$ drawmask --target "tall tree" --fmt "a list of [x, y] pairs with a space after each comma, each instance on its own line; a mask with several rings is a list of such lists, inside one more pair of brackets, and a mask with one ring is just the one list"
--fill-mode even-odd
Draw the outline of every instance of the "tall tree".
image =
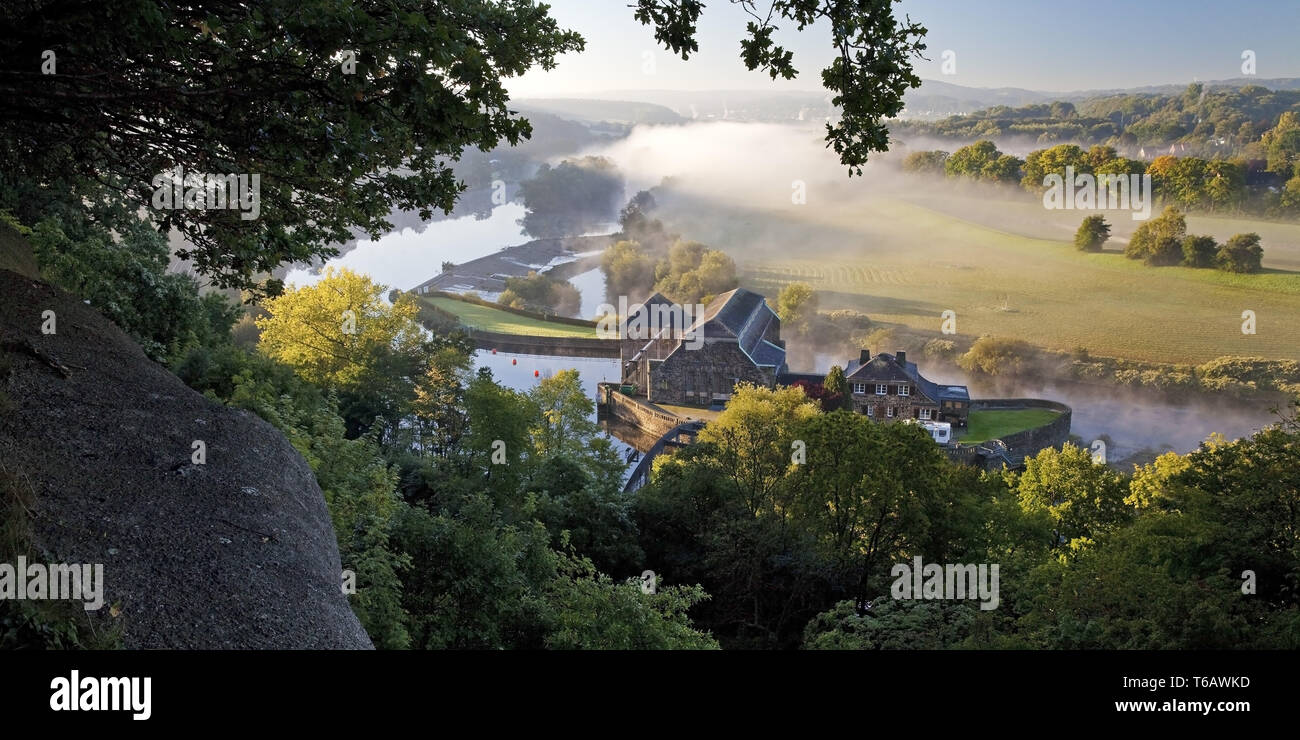
[[803, 335], [807, 333], [812, 319], [816, 316], [818, 300], [811, 286], [801, 281], [788, 284], [781, 289], [777, 301], [777, 313], [782, 323], [783, 328], [787, 328], [794, 334]]
[[[176, 228], [194, 246], [177, 251], [222, 286], [247, 286], [282, 262], [333, 254], [327, 244], [354, 239], [353, 226], [376, 238], [391, 228], [386, 218], [392, 210], [450, 211], [461, 189], [450, 165], [467, 146], [485, 150], [529, 136], [529, 123], [511, 113], [503, 80], [535, 68], [552, 68], [558, 55], [584, 48], [580, 35], [560, 29], [546, 6], [527, 0], [268, 0], [254, 4], [217, 0], [160, 5], [150, 0], [103, 3], [35, 0], [4, 4], [0, 16], [0, 155], [6, 180], [40, 183], [55, 197], [116, 197], [146, 212], [159, 229]], [[177, 167], [188, 173], [259, 175], [258, 217], [246, 220], [238, 210], [155, 208], [156, 177]]]
[[424, 338], [416, 319], [418, 309], [414, 296], [402, 293], [391, 307], [383, 300], [384, 286], [350, 270], [325, 268], [320, 282], [299, 288], [266, 302], [267, 316], [256, 320], [261, 333], [260, 349], [269, 356], [291, 367], [307, 380], [324, 388], [345, 389], [383, 380], [380, 370], [385, 359], [395, 356], [411, 359], [418, 356]]
[[852, 404], [852, 399], [843, 367], [834, 364], [826, 376], [823, 385], [828, 395], [838, 396], [837, 400], [840, 408], [851, 410]]

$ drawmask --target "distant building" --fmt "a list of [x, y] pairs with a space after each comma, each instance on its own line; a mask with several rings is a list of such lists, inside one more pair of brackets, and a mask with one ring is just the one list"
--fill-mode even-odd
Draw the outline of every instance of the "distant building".
[[873, 358], [868, 350], [862, 350], [859, 359], [850, 361], [845, 369], [845, 373], [855, 412], [864, 414], [877, 421], [886, 422], [911, 419], [921, 422], [946, 422], [959, 427], [966, 427], [971, 399], [965, 386], [935, 384], [921, 376], [915, 363], [907, 361], [905, 352], [900, 351], [894, 354], [882, 353]]
[[741, 287], [720, 295], [704, 307], [702, 315], [684, 317], [666, 297], [656, 293], [628, 315], [627, 325], [631, 325], [648, 312], [660, 317], [654, 324], [659, 330], [650, 340], [622, 338], [623, 382], [635, 384], [639, 393], [655, 403], [708, 405], [714, 401], [729, 399], [736, 383], [747, 382], [771, 388], [786, 365], [785, 344], [780, 338], [780, 320], [761, 295]]

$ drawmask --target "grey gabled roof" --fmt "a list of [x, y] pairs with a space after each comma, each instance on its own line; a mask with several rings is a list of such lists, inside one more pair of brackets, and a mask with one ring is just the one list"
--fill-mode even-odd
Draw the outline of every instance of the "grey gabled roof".
[[705, 339], [735, 340], [743, 352], [758, 366], [779, 369], [785, 365], [786, 350], [764, 338], [773, 320], [779, 320], [762, 295], [743, 288], [737, 288], [716, 296], [705, 308], [701, 316], [693, 323], [687, 333], [701, 331]]
[[718, 327], [724, 328], [733, 336], [739, 338], [747, 323], [752, 319], [755, 312], [766, 303], [763, 295], [741, 288], [737, 288], [718, 296], [706, 306], [704, 315], [698, 323], [711, 323]]
[[866, 365], [860, 364], [858, 360], [851, 360], [846, 367], [845, 373], [848, 380], [871, 381], [886, 381], [910, 380], [915, 383], [922, 394], [936, 402], [947, 400], [970, 400], [967, 386], [937, 384], [923, 377], [915, 363], [909, 361], [900, 363], [894, 354], [880, 353], [870, 359]]

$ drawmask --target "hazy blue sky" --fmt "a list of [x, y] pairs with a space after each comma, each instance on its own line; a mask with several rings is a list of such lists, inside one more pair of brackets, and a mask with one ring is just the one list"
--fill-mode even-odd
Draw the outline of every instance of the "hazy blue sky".
[[[1069, 3], [1058, 0], [904, 0], [896, 9], [927, 27], [928, 60], [916, 60], [919, 76], [974, 87], [1008, 86], [1050, 91], [1125, 87], [1241, 77], [1242, 51], [1255, 51], [1259, 78], [1300, 76], [1300, 0], [1089, 0]], [[801, 76], [792, 82], [771, 82], [764, 74], [747, 72], [739, 60], [739, 43], [748, 15], [726, 0], [708, 1], [700, 23], [700, 52], [687, 63], [655, 46], [650, 30], [636, 22], [626, 0], [551, 0], [552, 14], [565, 26], [585, 35], [587, 51], [562, 57], [558, 68], [548, 73], [534, 72], [508, 85], [516, 97], [573, 95], [592, 91], [648, 89], [817, 89], [820, 70], [831, 56], [827, 29], [814, 27], [801, 34], [784, 27], [776, 38], [792, 50]], [[956, 55], [956, 75], [941, 75], [942, 51], [951, 49]]]

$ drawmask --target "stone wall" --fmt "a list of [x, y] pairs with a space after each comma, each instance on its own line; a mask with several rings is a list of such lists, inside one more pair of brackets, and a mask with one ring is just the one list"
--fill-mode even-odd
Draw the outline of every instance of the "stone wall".
[[598, 388], [598, 398], [603, 411], [657, 437], [665, 435], [679, 425], [682, 421], [679, 417], [653, 405], [622, 393], [618, 389], [617, 384], [607, 383], [599, 383]]
[[522, 354], [585, 357], [619, 358], [619, 340], [578, 337], [554, 337], [506, 334], [472, 329], [467, 332], [477, 348]]
[[672, 404], [709, 404], [715, 394], [730, 395], [736, 382], [748, 382], [767, 387], [773, 386], [774, 375], [758, 369], [735, 341], [714, 341], [694, 350], [681, 348], [662, 362], [651, 364], [650, 381], [645, 389], [649, 401]]
[[[1006, 446], [1006, 456], [1014, 461], [1020, 461], [1050, 447], [1059, 447], [1068, 441], [1071, 427], [1072, 409], [1066, 404], [1047, 400], [1018, 398], [1014, 399], [990, 399], [971, 401], [971, 411], [1004, 410], [1047, 409], [1059, 412], [1058, 416], [1050, 422], [1042, 426], [1008, 435], [998, 440]], [[978, 464], [981, 457], [976, 445], [961, 445], [949, 453], [950, 458], [958, 461]], [[989, 460], [995, 468], [1005, 460]]]
[[1024, 453], [1033, 454], [1048, 447], [1059, 447], [1069, 440], [1072, 411], [1068, 405], [1062, 403], [1040, 399], [990, 399], [971, 402], [971, 411], [998, 410], [1048, 409], [1059, 412], [1058, 417], [1046, 425], [1006, 436], [1001, 440], [1012, 454], [1018, 456]]
[[[886, 423], [910, 419], [917, 420], [921, 419], [920, 409], [930, 409], [931, 414], [928, 420], [939, 421], [939, 407], [937, 403], [920, 394], [914, 383], [909, 383], [913, 392], [906, 396], [897, 394], [897, 383], [888, 383], [889, 394], [883, 396], [874, 394], [875, 383], [867, 383], [868, 393], [851, 393], [854, 412], [866, 415], [868, 406], [873, 408], [872, 420]], [[892, 406], [896, 414], [891, 418], [886, 410]]]

